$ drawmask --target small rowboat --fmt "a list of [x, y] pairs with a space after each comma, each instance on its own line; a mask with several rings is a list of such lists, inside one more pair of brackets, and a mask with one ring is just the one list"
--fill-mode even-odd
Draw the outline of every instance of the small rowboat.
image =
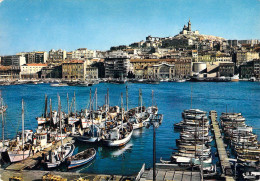
[[94, 148], [90, 148], [75, 155], [70, 157], [68, 157], [68, 169], [72, 169], [86, 164], [93, 160], [95, 158], [96, 154], [96, 150]]

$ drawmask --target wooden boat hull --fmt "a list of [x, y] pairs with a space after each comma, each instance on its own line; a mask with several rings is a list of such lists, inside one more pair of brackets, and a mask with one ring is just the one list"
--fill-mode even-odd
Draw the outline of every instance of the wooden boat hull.
[[23, 160], [29, 157], [30, 155], [30, 150], [25, 150], [24, 152], [19, 150], [15, 151], [8, 151], [8, 155], [11, 163], [18, 162]]
[[68, 165], [68, 169], [71, 169], [79, 167], [84, 165], [90, 162], [94, 159], [96, 155], [96, 150], [93, 155], [90, 157], [86, 159], [77, 160], [73, 160], [69, 162], [71, 163]]
[[129, 142], [133, 133], [133, 129], [128, 136], [127, 134], [127, 137], [123, 139], [119, 140], [103, 140], [103, 144], [106, 146], [113, 147], [119, 147], [124, 145]]

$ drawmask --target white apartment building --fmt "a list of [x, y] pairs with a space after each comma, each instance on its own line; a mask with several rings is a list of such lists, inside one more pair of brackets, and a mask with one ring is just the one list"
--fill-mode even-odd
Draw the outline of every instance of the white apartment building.
[[80, 48], [74, 51], [72, 51], [72, 59], [90, 59], [95, 58], [97, 57], [97, 53], [96, 50], [89, 50], [86, 48]]
[[40, 64], [38, 64], [34, 63], [32, 64], [26, 64], [21, 66], [21, 78], [38, 78], [38, 74], [42, 69], [43, 67], [47, 67], [47, 64], [38, 63]]

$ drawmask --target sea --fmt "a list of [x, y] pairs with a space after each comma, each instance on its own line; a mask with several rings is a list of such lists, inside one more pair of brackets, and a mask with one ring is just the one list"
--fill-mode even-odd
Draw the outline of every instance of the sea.
[[[75, 92], [76, 98], [76, 107], [77, 111], [87, 108], [89, 103], [89, 93], [92, 89], [92, 97], [96, 88], [97, 90], [97, 102], [99, 107], [105, 104], [105, 96], [109, 88], [110, 105], [121, 105], [120, 96], [123, 92], [125, 108], [126, 106], [126, 85], [128, 86], [129, 102], [129, 109], [138, 106], [139, 90], [142, 89], [143, 106], [152, 106], [152, 90], [154, 94], [153, 104], [157, 105], [159, 109], [159, 113], [163, 115], [163, 122], [156, 130], [156, 159], [158, 163], [161, 157], [164, 160], [170, 160], [172, 152], [176, 151], [176, 144], [175, 140], [179, 138], [179, 133], [174, 131], [173, 124], [182, 121], [181, 114], [184, 109], [197, 108], [205, 111], [216, 110], [219, 116], [223, 112], [241, 112], [246, 119], [246, 123], [254, 128], [255, 133], [260, 136], [260, 82], [185, 82], [181, 83], [171, 82], [162, 82], [158, 85], [154, 84], [138, 84], [134, 83], [120, 84], [99, 83], [90, 87], [78, 87], [74, 86], [60, 87], [51, 87], [50, 84], [33, 84], [2, 86], [0, 88], [4, 102], [8, 107], [4, 117], [5, 121], [5, 138], [13, 139], [17, 132], [22, 130], [21, 117], [22, 113], [21, 106], [22, 98], [25, 103], [25, 129], [30, 129], [35, 130], [37, 127], [36, 117], [42, 115], [44, 111], [44, 104], [45, 94], [52, 99], [52, 104], [53, 110], [58, 110], [57, 95], [61, 97], [62, 110], [67, 112], [67, 93], [71, 102]], [[121, 148], [109, 148], [105, 147], [100, 144], [76, 143], [75, 154], [87, 148], [94, 147], [97, 151], [97, 155], [94, 161], [84, 166], [71, 171], [84, 173], [130, 175], [138, 173], [144, 163], [147, 169], [152, 167], [153, 159], [153, 127], [134, 130], [132, 138], [128, 144]], [[63, 167], [57, 170], [65, 171]]]

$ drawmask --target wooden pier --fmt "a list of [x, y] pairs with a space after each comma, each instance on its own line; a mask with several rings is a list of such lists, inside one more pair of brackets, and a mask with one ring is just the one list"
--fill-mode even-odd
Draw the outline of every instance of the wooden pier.
[[[73, 172], [65, 172], [51, 171], [31, 170], [16, 171], [10, 170], [1, 170], [0, 168], [0, 180], [7, 181], [12, 177], [19, 177], [23, 179], [25, 181], [36, 181], [43, 180], [43, 177], [47, 177], [47, 175], [51, 175], [47, 178], [53, 178], [51, 179], [44, 179], [47, 180], [65, 181], [63, 180], [70, 181], [81, 181], [79, 180], [86, 181], [108, 181], [106, 180], [115, 181], [126, 180], [130, 181], [134, 181], [135, 179], [135, 175], [131, 176], [114, 175], [98, 174], [81, 173]], [[58, 178], [63, 178], [61, 179], [56, 179]]]
[[[43, 150], [36, 153], [32, 156], [20, 162], [11, 164], [11, 165], [6, 168], [6, 170], [21, 171], [27, 168], [29, 168], [31, 169], [38, 164], [42, 157], [42, 154], [48, 154], [49, 151], [53, 149], [55, 149], [61, 145], [61, 141], [58, 141], [57, 143]], [[64, 139], [63, 138], [63, 143], [71, 142], [73, 138], [74, 137], [68, 137]]]
[[222, 173], [225, 175], [226, 180], [230, 180], [230, 181], [234, 180], [232, 176], [232, 171], [228, 156], [225, 148], [224, 145], [223, 139], [220, 130], [219, 125], [217, 119], [217, 112], [215, 111], [210, 111], [210, 115], [215, 138], [217, 149], [220, 161]]
[[[200, 172], [196, 171], [179, 170], [175, 170], [175, 168], [170, 168], [171, 167], [169, 164], [169, 167], [165, 167], [165, 164], [156, 164], [156, 180], [161, 181], [200, 181], [201, 179], [201, 177]], [[139, 178], [137, 174], [136, 181], [152, 181], [153, 179], [153, 169], [147, 170], [141, 169], [142, 173], [141, 173]]]

